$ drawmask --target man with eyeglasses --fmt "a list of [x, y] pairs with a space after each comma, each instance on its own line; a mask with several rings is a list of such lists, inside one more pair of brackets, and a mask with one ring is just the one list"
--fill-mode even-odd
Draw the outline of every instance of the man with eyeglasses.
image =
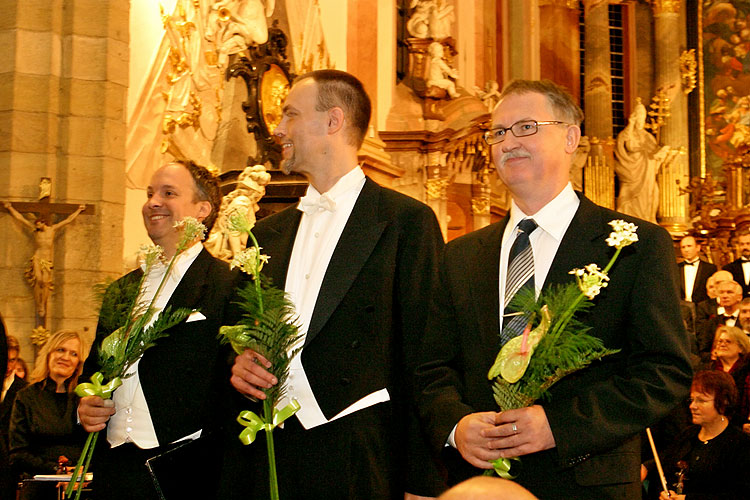
[[[453, 483], [491, 468], [490, 460], [522, 456], [522, 470], [516, 480], [542, 499], [574, 499], [640, 498], [640, 434], [644, 427], [658, 421], [687, 396], [691, 378], [688, 341], [681, 318], [679, 303], [679, 281], [670, 235], [661, 227], [597, 206], [571, 188], [569, 170], [580, 139], [583, 114], [570, 95], [551, 81], [515, 80], [506, 87], [492, 115], [492, 126], [485, 136], [496, 170], [513, 197], [509, 214], [502, 221], [450, 242], [444, 251], [440, 282], [432, 305], [417, 376], [419, 410], [428, 438], [443, 460]], [[610, 273], [610, 282], [595, 300], [592, 309], [579, 317], [606, 346], [620, 351], [560, 381], [548, 391], [549, 398], [523, 409], [498, 412], [486, 374], [502, 344], [524, 329], [526, 318], [503, 315], [516, 290], [528, 287], [538, 293], [551, 286], [570, 283], [570, 270], [595, 263], [603, 269], [615, 250], [604, 242], [612, 230], [608, 223], [616, 218], [637, 224], [639, 241], [624, 249]]]

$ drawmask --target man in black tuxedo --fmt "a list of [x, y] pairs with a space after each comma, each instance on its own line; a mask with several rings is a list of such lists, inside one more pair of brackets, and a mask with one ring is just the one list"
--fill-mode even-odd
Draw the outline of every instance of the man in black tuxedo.
[[746, 298], [741, 301], [739, 308], [740, 308], [739, 317], [739, 325], [743, 330], [746, 334], [750, 335], [750, 298]]
[[741, 328], [740, 319], [740, 304], [742, 300], [742, 287], [736, 282], [731, 280], [729, 281], [721, 281], [717, 287], [717, 291], [719, 302], [719, 306], [716, 314], [711, 315], [707, 320], [702, 323], [701, 329], [696, 332], [697, 336], [699, 354], [703, 362], [708, 362], [710, 358], [716, 331], [719, 325], [736, 326]]
[[[422, 470], [430, 460], [426, 447], [420, 456], [420, 436], [410, 397], [411, 376], [427, 315], [427, 305], [437, 275], [436, 266], [443, 239], [433, 210], [419, 201], [377, 185], [357, 165], [357, 152], [366, 134], [370, 116], [370, 101], [360, 82], [349, 73], [322, 69], [297, 78], [284, 104], [282, 121], [274, 131], [283, 148], [283, 170], [304, 174], [310, 182], [306, 195], [294, 206], [259, 222], [254, 231], [262, 250], [271, 257], [263, 272], [291, 296], [304, 337], [302, 352], [292, 361], [286, 397], [298, 399], [302, 409], [274, 432], [281, 498], [343, 498], [374, 499], [403, 498], [405, 491], [424, 495], [433, 485]], [[256, 442], [237, 451], [229, 461], [226, 498], [266, 497], [268, 466], [263, 435]], [[278, 382], [260, 363], [268, 367], [267, 360], [250, 349], [236, 358], [231, 382], [240, 393], [264, 400], [262, 389]]]
[[701, 246], [696, 241], [692, 235], [683, 237], [680, 243], [680, 248], [682, 256], [684, 260], [679, 263], [681, 278], [680, 282], [682, 299], [697, 304], [708, 298], [706, 287], [707, 280], [717, 270], [716, 266], [699, 258]]
[[727, 281], [733, 281], [733, 277], [731, 273], [725, 270], [719, 270], [709, 277], [706, 284], [707, 294], [708, 298], [700, 302], [696, 305], [695, 330], [697, 336], [702, 331], [707, 321], [716, 316], [724, 313], [723, 308], [719, 305], [718, 286]]
[[750, 232], [744, 231], [737, 235], [737, 246], [740, 253], [740, 258], [724, 266], [723, 269], [730, 272], [733, 276], [735, 281], [739, 283], [743, 290], [743, 297], [750, 297]]
[[[602, 208], [572, 190], [568, 172], [579, 141], [582, 112], [567, 93], [552, 82], [519, 80], [509, 83], [492, 115], [492, 127], [486, 136], [498, 174], [513, 196], [509, 215], [500, 222], [448, 243], [440, 269], [440, 280], [425, 336], [422, 360], [416, 372], [417, 387], [422, 391], [417, 405], [434, 449], [440, 451], [454, 482], [491, 468], [490, 459], [522, 457], [522, 469], [517, 481], [541, 499], [571, 499], [640, 498], [640, 432], [663, 417], [687, 395], [691, 377], [688, 342], [680, 316], [678, 275], [670, 236], [658, 226]], [[609, 283], [594, 300], [592, 309], [579, 317], [607, 347], [621, 351], [563, 379], [548, 391], [549, 398], [525, 408], [498, 412], [487, 373], [502, 344], [498, 337], [504, 325], [514, 318], [504, 318], [505, 288], [516, 282], [505, 278], [514, 256], [509, 255], [519, 241], [532, 265], [530, 283], [538, 295], [540, 289], [571, 282], [570, 270], [594, 263], [603, 269], [615, 250], [604, 242], [612, 230], [608, 223], [615, 218], [637, 224], [638, 242], [625, 248], [609, 274]]]
[[[159, 313], [166, 307], [192, 309], [188, 318], [168, 330], [168, 337], [160, 339], [145, 352], [110, 400], [88, 395], [80, 400], [78, 412], [81, 423], [88, 432], [105, 430], [98, 443], [92, 464], [94, 474], [93, 491], [98, 499], [159, 499], [145, 461], [170, 450], [175, 457], [178, 441], [194, 440], [190, 446], [196, 450], [182, 470], [169, 470], [159, 475], [162, 490], [178, 487], [178, 498], [214, 498], [221, 459], [216, 428], [221, 420], [221, 397], [228, 393], [228, 354], [216, 338], [220, 326], [234, 323], [238, 317], [228, 317], [229, 306], [238, 283], [239, 273], [230, 271], [227, 264], [212, 257], [197, 238], [178, 258], [154, 304]], [[155, 172], [147, 189], [147, 199], [142, 210], [144, 224], [151, 240], [162, 247], [167, 262], [174, 256], [181, 232], [173, 225], [189, 216], [203, 222], [209, 231], [216, 218], [221, 200], [218, 179], [206, 169], [189, 161], [168, 163]], [[149, 304], [166, 270], [165, 265], [156, 265], [145, 278], [140, 293], [140, 302]], [[91, 353], [97, 353], [102, 340], [120, 325], [111, 325], [101, 316]], [[139, 268], [120, 279], [108, 289], [104, 301], [112, 300], [118, 285], [139, 281], [143, 273]], [[91, 354], [84, 365], [84, 374], [87, 378], [98, 369], [98, 355]]]

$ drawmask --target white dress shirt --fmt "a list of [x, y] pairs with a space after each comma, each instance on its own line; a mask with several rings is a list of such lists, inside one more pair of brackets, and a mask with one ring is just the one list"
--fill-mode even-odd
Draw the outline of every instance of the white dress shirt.
[[748, 261], [742, 260], [741, 263], [743, 272], [744, 280], [744, 285], [747, 285], [750, 281], [750, 261]]
[[[133, 443], [143, 449], [158, 448], [159, 444], [140, 381], [138, 370], [140, 359], [131, 366], [128, 372], [134, 375], [123, 379], [123, 383], [113, 394], [116, 412], [111, 418], [107, 427], [107, 438], [112, 447], [127, 443]], [[168, 302], [186, 272], [203, 249], [203, 244], [197, 243], [179, 255], [153, 306], [156, 311], [147, 327], [155, 321]], [[146, 307], [151, 302], [166, 271], [166, 265], [156, 263], [143, 281], [139, 302]]]
[[[299, 317], [300, 333], [302, 337], [298, 346], [304, 343], [324, 276], [338, 242], [366, 180], [363, 170], [358, 166], [342, 177], [329, 191], [321, 195], [311, 184], [298, 207], [303, 213], [294, 243], [287, 274], [285, 290], [289, 295]], [[295, 414], [303, 427], [309, 429], [329, 422], [321, 410], [307, 378], [302, 362], [303, 350], [291, 362], [285, 397], [277, 404], [277, 408], [282, 408], [294, 397], [300, 404], [300, 410]], [[389, 399], [388, 391], [384, 388], [363, 398], [329, 420], [334, 420]]]
[[550, 202], [534, 214], [526, 214], [512, 201], [508, 223], [503, 234], [500, 255], [499, 297], [501, 314], [499, 326], [502, 330], [503, 324], [505, 284], [509, 253], [518, 233], [517, 226], [520, 221], [526, 218], [532, 218], [538, 226], [529, 237], [534, 259], [534, 274], [535, 290], [538, 297], [563, 237], [569, 226], [581, 202], [569, 182], [566, 187]]
[[699, 264], [699, 258], [691, 262], [685, 261], [685, 265], [682, 266], [683, 271], [684, 275], [685, 289], [685, 301], [692, 301], [692, 295], [698, 268]]

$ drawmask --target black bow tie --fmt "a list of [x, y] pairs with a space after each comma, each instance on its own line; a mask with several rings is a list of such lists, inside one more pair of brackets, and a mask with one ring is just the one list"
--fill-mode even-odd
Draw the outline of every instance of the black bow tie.
[[743, 263], [750, 262], [750, 258], [745, 257], [741, 257], [741, 260]]
[[700, 260], [697, 260], [693, 262], [684, 261], [685, 265], [696, 266], [698, 265], [699, 261]]

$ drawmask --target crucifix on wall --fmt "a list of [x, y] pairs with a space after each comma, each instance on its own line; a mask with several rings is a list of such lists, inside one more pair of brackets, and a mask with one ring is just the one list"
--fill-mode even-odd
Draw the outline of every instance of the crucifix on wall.
[[[33, 290], [35, 303], [36, 321], [37, 326], [47, 327], [48, 307], [49, 296], [53, 288], [53, 277], [52, 272], [54, 255], [53, 250], [54, 235], [61, 229], [75, 220], [81, 214], [92, 215], [96, 212], [94, 205], [57, 203], [50, 203], [51, 183], [50, 178], [42, 177], [40, 184], [40, 194], [38, 202], [3, 202], [3, 205], [13, 217], [31, 230], [34, 237], [35, 250], [25, 274], [26, 278]], [[69, 215], [58, 222], [53, 223], [53, 215]], [[22, 214], [35, 213], [36, 219], [33, 223]]]

